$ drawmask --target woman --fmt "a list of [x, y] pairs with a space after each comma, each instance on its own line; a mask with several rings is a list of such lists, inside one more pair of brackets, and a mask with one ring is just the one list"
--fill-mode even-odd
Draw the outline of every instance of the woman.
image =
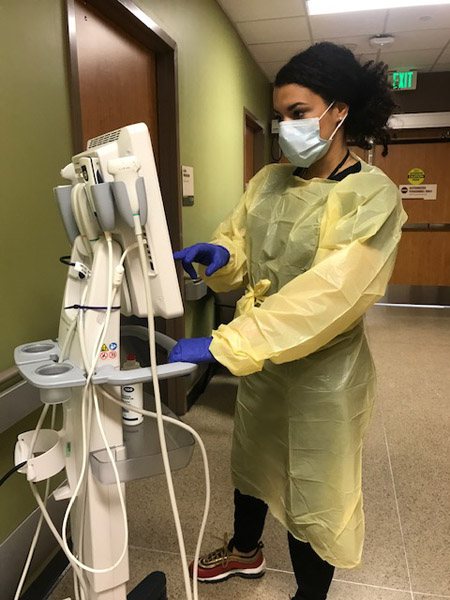
[[235, 320], [213, 332], [212, 337], [179, 341], [170, 359], [197, 362], [217, 360], [241, 378], [237, 398], [232, 455], [232, 471], [235, 488], [235, 531], [230, 543], [199, 560], [199, 579], [205, 581], [219, 581], [234, 575], [257, 577], [264, 573], [261, 537], [267, 508], [286, 527], [291, 558], [298, 586], [295, 600], [325, 600], [336, 567], [353, 568], [360, 564], [364, 533], [361, 486], [362, 441], [370, 420], [375, 390], [375, 374], [361, 319], [367, 309], [384, 294], [394, 264], [405, 216], [396, 186], [376, 167], [369, 166], [347, 150], [346, 139], [362, 145], [372, 138], [385, 139], [386, 123], [394, 108], [384, 65], [371, 62], [362, 66], [348, 49], [322, 42], [293, 57], [276, 75], [273, 105], [280, 120], [279, 143], [290, 163], [266, 165], [250, 182], [247, 192], [228, 219], [218, 227], [210, 244], [198, 244], [175, 255], [193, 275], [192, 261], [209, 266], [202, 275], [213, 290], [220, 292], [247, 286], [247, 292], [238, 304]]

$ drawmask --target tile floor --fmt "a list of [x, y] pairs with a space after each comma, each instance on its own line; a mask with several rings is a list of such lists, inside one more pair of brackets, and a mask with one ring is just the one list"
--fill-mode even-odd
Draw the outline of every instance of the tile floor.
[[[376, 409], [365, 445], [364, 496], [366, 516], [366, 539], [362, 569], [350, 571], [337, 570], [328, 598], [334, 600], [438, 600], [450, 598], [450, 310], [375, 306], [366, 315], [367, 330], [378, 371], [378, 389]], [[128, 484], [127, 497], [130, 526], [130, 588], [134, 587], [149, 571], [162, 570], [167, 574], [169, 600], [183, 600], [184, 596], [177, 544], [164, 477], [158, 476]], [[207, 448], [211, 470], [212, 504], [204, 545], [205, 550], [219, 546], [224, 533], [232, 529], [232, 488], [229, 470], [233, 409], [237, 383], [235, 378], [223, 373], [214, 378], [203, 395], [183, 419], [200, 433]], [[200, 600], [287, 600], [295, 590], [284, 530], [269, 515], [264, 538], [268, 571], [263, 579], [252, 581], [235, 578], [218, 585], [200, 585]], [[175, 475], [175, 484], [188, 554], [193, 555], [203, 504], [203, 476], [200, 452], [196, 449], [190, 465]], [[50, 600], [61, 600], [71, 595], [70, 574], [63, 578]]]

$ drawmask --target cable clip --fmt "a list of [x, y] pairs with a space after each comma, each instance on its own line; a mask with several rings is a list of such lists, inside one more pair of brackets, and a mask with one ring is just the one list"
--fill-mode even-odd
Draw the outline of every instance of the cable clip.
[[82, 263], [78, 261], [74, 263], [73, 268], [78, 272], [81, 279], [88, 278], [91, 276], [91, 271], [87, 266]]
[[63, 256], [58, 259], [63, 264], [73, 267], [79, 274], [80, 279], [87, 278], [91, 276], [91, 270], [87, 266], [82, 263], [78, 261], [73, 263], [70, 256]]

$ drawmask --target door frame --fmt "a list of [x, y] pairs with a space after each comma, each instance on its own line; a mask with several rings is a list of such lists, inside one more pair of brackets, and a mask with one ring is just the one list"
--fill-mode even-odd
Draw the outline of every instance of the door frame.
[[244, 165], [243, 182], [244, 190], [245, 192], [246, 180], [246, 139], [247, 131], [246, 133], [247, 126], [253, 130], [254, 134], [253, 163], [255, 174], [264, 166], [265, 162], [264, 150], [266, 129], [263, 123], [252, 113], [248, 109], [244, 107], [243, 112], [243, 128], [244, 150]]
[[[181, 177], [179, 146], [177, 63], [177, 43], [159, 27], [152, 19], [130, 0], [84, 0], [86, 4], [98, 11], [101, 15], [145, 47], [154, 53], [156, 61], [157, 111], [159, 138], [159, 169], [160, 185], [172, 244], [175, 250], [182, 248]], [[68, 43], [69, 82], [73, 147], [74, 154], [83, 151], [81, 104], [78, 63], [75, 9], [75, 0], [65, 0]], [[187, 411], [186, 385], [182, 377], [167, 381], [168, 405], [177, 414], [182, 414]], [[175, 340], [184, 337], [184, 317], [159, 323], [159, 329]], [[181, 268], [177, 266], [178, 277], [183, 296], [183, 279]]]

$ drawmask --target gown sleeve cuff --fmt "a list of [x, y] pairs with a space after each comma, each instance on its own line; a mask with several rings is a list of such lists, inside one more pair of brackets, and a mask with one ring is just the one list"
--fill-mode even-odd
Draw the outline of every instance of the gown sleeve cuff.
[[[233, 375], [240, 376], [245, 376], [262, 370], [264, 363], [264, 359], [258, 360], [252, 357], [250, 349], [244, 347], [249, 344], [248, 339], [255, 341], [255, 330], [251, 335], [249, 331], [243, 335], [234, 328], [222, 324], [218, 329], [212, 332], [213, 339], [209, 348], [211, 353], [217, 361], [224, 365]], [[240, 320], [248, 327], [257, 329], [255, 323], [243, 316], [233, 321], [234, 324]]]
[[245, 286], [246, 276], [246, 266], [247, 260], [246, 256], [242, 250], [226, 243], [221, 240], [215, 240], [210, 243], [222, 246], [227, 249], [230, 254], [230, 259], [228, 263], [210, 276], [206, 276], [205, 272], [207, 267], [202, 265], [198, 265], [198, 271], [199, 275], [214, 292], [225, 292]]

